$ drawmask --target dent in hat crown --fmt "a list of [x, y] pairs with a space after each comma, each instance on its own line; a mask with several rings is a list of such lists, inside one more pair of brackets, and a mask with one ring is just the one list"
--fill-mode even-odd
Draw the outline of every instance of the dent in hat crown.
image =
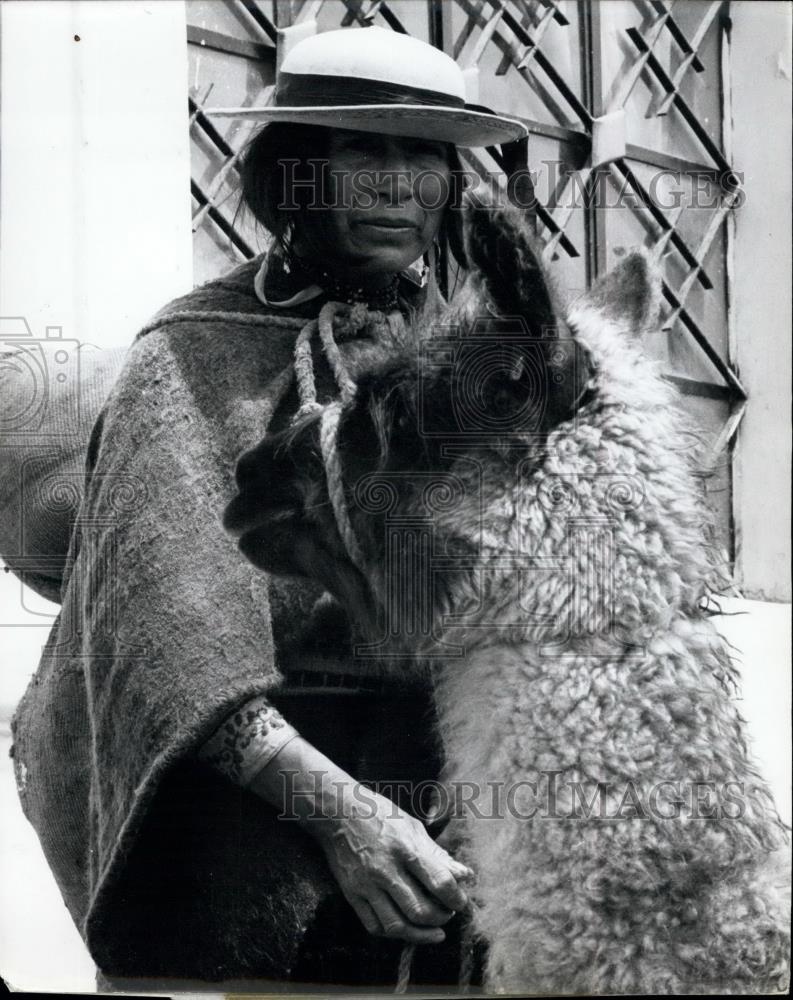
[[286, 55], [280, 72], [297, 76], [308, 75], [348, 78], [383, 83], [444, 94], [461, 104], [465, 102], [465, 83], [462, 71], [452, 58], [431, 45], [411, 36], [375, 26], [328, 31], [302, 40]]
[[285, 53], [269, 105], [237, 108], [204, 108], [205, 115], [233, 117], [268, 123], [298, 123], [431, 139], [467, 147], [488, 146], [527, 138], [529, 129], [519, 120], [495, 113], [486, 108], [466, 105], [465, 74], [451, 57], [418, 38], [373, 26], [364, 28], [344, 28], [305, 38]]

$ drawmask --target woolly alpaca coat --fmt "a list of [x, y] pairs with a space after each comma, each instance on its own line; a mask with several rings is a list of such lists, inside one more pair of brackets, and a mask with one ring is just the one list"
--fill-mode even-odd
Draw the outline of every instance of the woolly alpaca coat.
[[[232, 493], [234, 461], [269, 425], [285, 425], [298, 406], [290, 370], [295, 337], [305, 320], [267, 311], [252, 292], [256, 261], [169, 304], [139, 336], [94, 428], [89, 447], [84, 493], [64, 575], [62, 609], [13, 724], [15, 769], [23, 808], [37, 833], [72, 916], [99, 967], [109, 975], [206, 978], [285, 978], [307, 923], [335, 887], [319, 848], [295, 824], [275, 822], [271, 807], [195, 762], [192, 753], [238, 704], [272, 690], [284, 671], [304, 668], [313, 605], [322, 588], [310, 583], [268, 580], [245, 563], [221, 525], [221, 514]], [[359, 340], [340, 345], [351, 365], [367, 352], [380, 328], [374, 323]], [[318, 363], [318, 398], [336, 395], [331, 375]], [[327, 665], [348, 670], [345, 645], [326, 650]]]
[[[789, 980], [789, 861], [771, 793], [749, 754], [744, 723], [733, 700], [738, 680], [727, 646], [699, 605], [709, 583], [719, 582], [702, 535], [705, 517], [693, 485], [690, 437], [673, 394], [635, 343], [635, 317], [611, 318], [595, 293], [572, 310], [567, 319], [595, 363], [591, 402], [549, 436], [547, 458], [524, 482], [512, 545], [547, 566], [562, 565], [569, 554], [573, 571], [530, 574], [519, 597], [547, 624], [526, 628], [524, 640], [472, 650], [463, 665], [444, 671], [437, 695], [449, 781], [469, 781], [479, 790], [463, 833], [467, 861], [479, 872], [475, 924], [489, 945], [487, 985], [506, 993], [737, 993], [785, 990]], [[493, 808], [488, 784], [495, 776], [518, 793], [497, 824], [472, 818]], [[639, 302], [645, 264], [637, 258], [635, 288], [625, 304]], [[508, 529], [493, 515], [487, 525], [497, 539]], [[485, 702], [489, 727], [471, 724]], [[573, 536], [570, 525], [583, 525], [590, 538]], [[624, 268], [625, 292], [631, 292], [630, 266]]]
[[[422, 524], [432, 511], [433, 589], [433, 633], [400, 633], [418, 656], [441, 640], [464, 647], [464, 655], [437, 664], [435, 696], [449, 786], [458, 790], [452, 825], [465, 859], [479, 876], [472, 892], [474, 926], [488, 946], [486, 985], [516, 995], [741, 993], [783, 990], [789, 978], [790, 936], [781, 845], [787, 834], [747, 747], [745, 727], [733, 698], [736, 676], [727, 648], [702, 606], [710, 588], [723, 582], [706, 543], [708, 517], [694, 477], [694, 448], [672, 392], [637, 344], [642, 331], [656, 328], [660, 281], [646, 255], [632, 254], [564, 315], [558, 310], [532, 240], [517, 212], [469, 200], [466, 247], [474, 281], [460, 311], [463, 332], [480, 316], [520, 317], [528, 330], [568, 331], [531, 342], [549, 347], [547, 379], [526, 377], [497, 339], [488, 350], [493, 362], [480, 397], [515, 412], [544, 385], [544, 413], [564, 415], [551, 424], [541, 449], [528, 433], [509, 449], [500, 435], [458, 436], [446, 455], [432, 439], [450, 440], [448, 367], [430, 376], [410, 357], [389, 360], [363, 378], [338, 424], [337, 443], [349, 486], [348, 516], [364, 556], [360, 563], [375, 593], [399, 593], [405, 566], [387, 556], [383, 518]], [[290, 438], [268, 436], [240, 463], [240, 493], [229, 518], [240, 533], [275, 529], [267, 504], [257, 500], [255, 468], [286, 477], [319, 436], [320, 418], [308, 418]], [[329, 510], [327, 476], [319, 476], [294, 513], [327, 565], [323, 578], [352, 557]], [[390, 502], [380, 519], [363, 506], [365, 477], [371, 474]], [[445, 487], [444, 501], [430, 508], [427, 473]], [[268, 570], [271, 549], [252, 544], [243, 550]], [[589, 364], [564, 365], [577, 343]], [[446, 554], [464, 553], [458, 566]]]

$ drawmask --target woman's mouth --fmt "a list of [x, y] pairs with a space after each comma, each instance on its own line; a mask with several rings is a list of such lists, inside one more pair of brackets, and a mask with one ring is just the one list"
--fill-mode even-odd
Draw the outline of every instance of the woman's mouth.
[[370, 217], [363, 217], [353, 220], [354, 227], [378, 230], [382, 231], [385, 230], [396, 233], [414, 231], [419, 228], [417, 224], [410, 219], [402, 218], [395, 218], [383, 216], [374, 216]]

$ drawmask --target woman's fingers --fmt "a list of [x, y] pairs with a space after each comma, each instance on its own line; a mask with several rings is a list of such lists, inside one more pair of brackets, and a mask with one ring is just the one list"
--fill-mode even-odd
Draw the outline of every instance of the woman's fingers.
[[452, 858], [433, 843], [434, 850], [411, 855], [407, 860], [407, 865], [412, 874], [446, 907], [455, 911], [463, 909], [467, 906], [467, 898], [457, 879], [465, 880], [472, 877], [473, 873], [469, 868]]
[[381, 934], [385, 937], [399, 939], [419, 944], [439, 943], [445, 940], [445, 935], [441, 927], [419, 927], [409, 923], [400, 912], [384, 890], [377, 890], [369, 896], [368, 901], [377, 917], [382, 928]]
[[348, 900], [354, 909], [366, 931], [372, 935], [380, 937], [383, 933], [383, 929], [377, 916], [369, 902], [362, 897], [350, 896]]
[[367, 930], [371, 933], [416, 943], [442, 942], [445, 936], [441, 928], [457, 911], [466, 907], [468, 902], [465, 893], [458, 883], [472, 876], [470, 870], [437, 846], [419, 820], [406, 814], [393, 815], [393, 803], [383, 800], [383, 808], [373, 817], [350, 816], [328, 837], [321, 840], [331, 871]]
[[403, 875], [397, 875], [383, 886], [408, 922], [417, 925], [439, 926], [448, 922], [454, 914], [453, 910], [442, 905], [428, 895], [426, 890], [406, 871]]

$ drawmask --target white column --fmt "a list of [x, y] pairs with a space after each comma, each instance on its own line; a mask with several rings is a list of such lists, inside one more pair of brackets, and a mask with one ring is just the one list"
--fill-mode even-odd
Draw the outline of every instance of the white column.
[[736, 573], [738, 585], [748, 598], [790, 602], [790, 551], [791, 247], [791, 141], [790, 118], [791, 82], [791, 11], [788, 3], [755, 3], [742, 0], [732, 3], [732, 65], [733, 158], [736, 169], [744, 174], [746, 201], [735, 213], [733, 316], [739, 372], [750, 398], [737, 438], [734, 467], [734, 504], [737, 548]]

